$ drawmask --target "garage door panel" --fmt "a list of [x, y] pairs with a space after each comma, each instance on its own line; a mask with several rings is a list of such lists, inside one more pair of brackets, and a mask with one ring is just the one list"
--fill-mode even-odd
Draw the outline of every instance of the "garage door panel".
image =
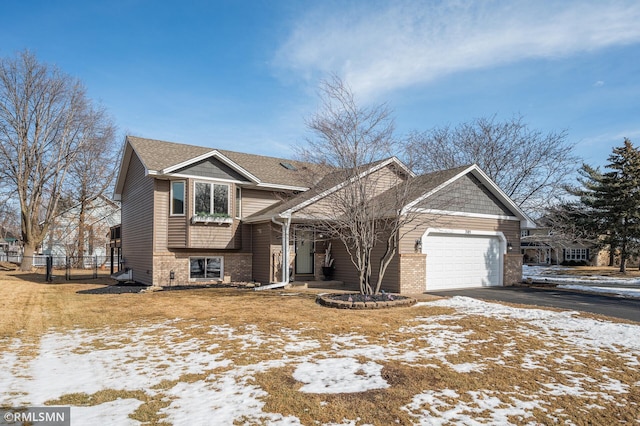
[[423, 238], [423, 252], [427, 254], [427, 267], [426, 286], [427, 290], [436, 290], [471, 287], [492, 286], [501, 285], [502, 263], [502, 257], [500, 239], [496, 236], [457, 234], [429, 234]]

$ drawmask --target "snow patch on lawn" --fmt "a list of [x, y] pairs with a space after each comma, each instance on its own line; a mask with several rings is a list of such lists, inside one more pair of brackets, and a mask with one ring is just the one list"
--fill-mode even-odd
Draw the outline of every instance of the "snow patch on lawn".
[[[110, 332], [96, 333], [77, 330], [70, 333], [48, 333], [41, 338], [39, 354], [31, 363], [29, 370], [29, 388], [25, 389], [30, 396], [29, 404], [41, 404], [49, 399], [66, 394], [82, 392], [92, 394], [103, 389], [128, 390], [147, 389], [157, 384], [162, 380], [175, 380], [184, 374], [197, 374], [203, 371], [229, 365], [230, 361], [222, 359], [219, 353], [210, 354], [202, 349], [207, 343], [197, 339], [178, 341], [179, 331], [165, 324], [162, 328], [154, 327], [162, 331], [160, 335], [147, 335], [142, 329], [134, 330], [124, 335], [114, 335]], [[99, 349], [92, 347], [96, 343], [110, 343]], [[129, 336], [133, 342], [128, 341]]]
[[129, 398], [127, 399], [119, 399], [94, 406], [80, 407], [71, 407], [71, 411], [70, 415], [73, 424], [84, 425], [111, 425], [134, 426], [140, 425], [141, 423], [128, 417], [130, 413], [133, 413], [143, 403], [136, 399]]
[[266, 419], [279, 424], [294, 425], [301, 425], [296, 417], [286, 417], [280, 414], [263, 412], [264, 403], [260, 398], [266, 397], [267, 393], [257, 386], [249, 383], [249, 376], [245, 377], [241, 373], [243, 369], [238, 369], [240, 371], [227, 373], [219, 378], [210, 378], [214, 381], [198, 381], [194, 383], [179, 383], [168, 391], [167, 395], [174, 398], [172, 402], [168, 407], [161, 409], [159, 413], [167, 415], [166, 420], [174, 424], [193, 424], [197, 425], [218, 424], [233, 424], [241, 419], [246, 423], [262, 423]]
[[[375, 340], [356, 333], [327, 335], [325, 343], [305, 336], [301, 330], [282, 328], [265, 331], [252, 324], [240, 327], [220, 324], [209, 327], [206, 334], [193, 336], [186, 331], [195, 328], [186, 320], [134, 324], [124, 329], [51, 331], [41, 337], [37, 354], [21, 350], [26, 344], [18, 338], [0, 340], [0, 405], [13, 406], [39, 405], [67, 394], [82, 392], [91, 394], [104, 389], [144, 391], [150, 398], [161, 398], [170, 404], [160, 410], [166, 421], [177, 424], [229, 424], [240, 423], [300, 425], [296, 417], [264, 411], [267, 394], [255, 380], [257, 374], [284, 367], [293, 368], [293, 378], [301, 383], [300, 392], [332, 394], [389, 388], [382, 374], [386, 362], [416, 363], [422, 368], [448, 368], [459, 374], [470, 374], [521, 356], [521, 368], [547, 370], [553, 363], [563, 377], [560, 383], [549, 377], [524, 396], [515, 383], [512, 392], [498, 393], [490, 390], [476, 389], [465, 393], [451, 389], [428, 389], [415, 396], [404, 408], [420, 424], [504, 424], [533, 422], [534, 409], [546, 412], [550, 421], [563, 413], [548, 413], [543, 397], [570, 394], [583, 399], [586, 407], [607, 401], [622, 401], [633, 385], [620, 382], [615, 368], [597, 371], [593, 377], [583, 374], [582, 353], [596, 354], [601, 351], [617, 354], [629, 368], [637, 368], [640, 363], [640, 326], [585, 318], [576, 312], [556, 312], [539, 309], [515, 308], [463, 297], [456, 297], [414, 305], [447, 307], [454, 309], [454, 314], [426, 316], [421, 314], [391, 332], [394, 338]], [[483, 317], [511, 321], [492, 335], [530, 336], [544, 341], [544, 347], [521, 355], [513, 342], [504, 344], [493, 358], [455, 364], [448, 360], [459, 353], [473, 353], [474, 346], [493, 342], [494, 336], [474, 341], [474, 331], [460, 326], [455, 322], [470, 316], [481, 324]], [[139, 424], [128, 417], [143, 403], [134, 399], [118, 400], [90, 407], [72, 407], [72, 416], [80, 424]], [[343, 424], [357, 424], [355, 419], [342, 419]], [[189, 374], [200, 376], [183, 380]], [[164, 382], [162, 389], [153, 387]]]
[[299, 390], [308, 393], [347, 393], [362, 392], [373, 389], [383, 389], [390, 385], [381, 377], [382, 366], [373, 362], [361, 363], [352, 358], [328, 358], [315, 361], [305, 362], [299, 365], [293, 374], [294, 379], [306, 384]]
[[464, 402], [461, 397], [455, 390], [445, 389], [441, 391], [430, 390], [415, 396], [410, 403], [403, 408], [419, 421], [419, 424], [432, 425], [460, 424], [467, 425], [495, 424], [508, 425], [512, 424], [510, 417], [514, 417], [522, 421], [527, 419], [534, 420], [532, 413], [534, 409], [541, 409], [540, 404], [535, 401], [524, 401], [511, 397], [505, 400], [500, 399], [487, 390], [466, 392], [471, 397], [472, 403]]
[[424, 305], [450, 307], [454, 308], [461, 314], [469, 314], [502, 319], [512, 319], [521, 321], [529, 326], [535, 326], [539, 331], [550, 335], [558, 335], [565, 341], [584, 348], [598, 348], [620, 353], [620, 348], [636, 351], [640, 351], [640, 340], [636, 337], [640, 335], [640, 326], [634, 324], [616, 323], [580, 317], [579, 313], [575, 311], [566, 311], [558, 312], [539, 309], [516, 308], [496, 303], [490, 303], [466, 297], [457, 296], [450, 299], [444, 299], [432, 302], [425, 302], [414, 305], [417, 306]]

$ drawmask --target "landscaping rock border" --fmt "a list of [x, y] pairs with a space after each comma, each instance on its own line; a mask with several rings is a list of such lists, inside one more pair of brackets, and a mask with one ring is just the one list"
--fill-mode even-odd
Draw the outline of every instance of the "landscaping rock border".
[[332, 297], [344, 296], [344, 293], [333, 293], [331, 294], [321, 294], [316, 297], [316, 302], [321, 305], [327, 307], [341, 309], [369, 310], [372, 309], [383, 309], [399, 307], [409, 307], [414, 305], [418, 301], [414, 298], [405, 296], [393, 295], [394, 300], [378, 301], [352, 301], [337, 300]]

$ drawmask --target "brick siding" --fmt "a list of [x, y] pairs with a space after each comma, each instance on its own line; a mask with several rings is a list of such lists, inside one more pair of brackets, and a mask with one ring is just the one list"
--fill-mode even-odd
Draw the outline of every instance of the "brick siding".
[[418, 253], [399, 253], [400, 267], [400, 280], [399, 287], [396, 291], [405, 294], [413, 294], [426, 292], [426, 254]]
[[[233, 253], [195, 252], [193, 253], [156, 253], [154, 256], [153, 283], [158, 286], [207, 284], [223, 282], [247, 282], [252, 280], [252, 253]], [[223, 280], [191, 281], [189, 280], [189, 257], [200, 256], [223, 257]], [[170, 272], [174, 271], [174, 280], [170, 280]]]
[[522, 261], [523, 259], [521, 253], [515, 253], [513, 254], [505, 254], [504, 259], [504, 267], [503, 286], [512, 286], [522, 282]]

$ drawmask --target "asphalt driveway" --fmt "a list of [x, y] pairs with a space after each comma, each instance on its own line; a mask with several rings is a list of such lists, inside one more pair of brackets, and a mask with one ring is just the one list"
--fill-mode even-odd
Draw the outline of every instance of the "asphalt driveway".
[[490, 301], [498, 301], [580, 311], [609, 316], [617, 318], [640, 322], [640, 300], [634, 299], [627, 299], [596, 294], [589, 294], [551, 288], [546, 289], [523, 287], [486, 287], [484, 288], [468, 289], [428, 292], [428, 294], [451, 297], [456, 296], [463, 296]]

